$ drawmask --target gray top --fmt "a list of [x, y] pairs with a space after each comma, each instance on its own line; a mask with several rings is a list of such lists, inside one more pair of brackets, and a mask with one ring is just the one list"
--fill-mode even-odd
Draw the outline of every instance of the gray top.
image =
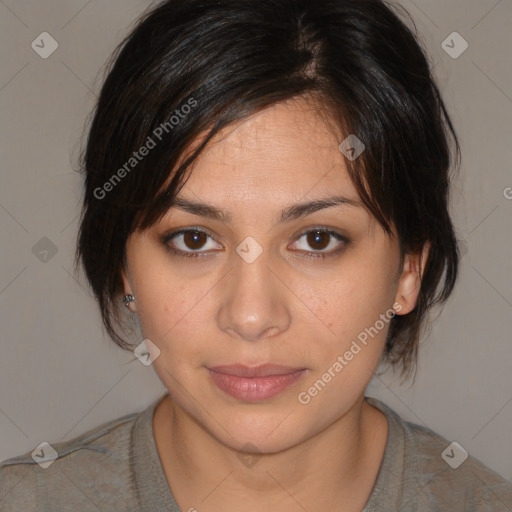
[[[44, 446], [33, 452], [7, 460], [0, 464], [0, 512], [103, 511], [182, 512], [176, 503], [167, 482], [157, 451], [152, 428], [153, 411], [163, 396], [140, 413], [133, 413], [104, 424], [69, 441], [51, 444], [59, 456], [45, 469], [39, 465], [51, 462], [51, 448]], [[440, 511], [461, 512], [512, 512], [512, 484], [470, 456], [464, 460], [465, 454], [462, 448], [428, 429], [403, 420], [390, 408], [375, 398], [366, 397], [367, 401], [385, 414], [390, 425], [384, 456], [378, 476], [370, 497], [362, 512], [389, 512], [393, 511], [414, 512]]]

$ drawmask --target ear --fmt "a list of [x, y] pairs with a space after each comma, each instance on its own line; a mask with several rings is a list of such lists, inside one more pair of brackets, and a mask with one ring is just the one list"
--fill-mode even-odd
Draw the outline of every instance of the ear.
[[424, 271], [429, 254], [431, 246], [430, 242], [426, 242], [421, 252], [413, 254], [405, 254], [403, 269], [399, 280], [395, 300], [395, 305], [394, 307], [396, 314], [403, 315], [407, 314], [414, 310], [418, 298]]

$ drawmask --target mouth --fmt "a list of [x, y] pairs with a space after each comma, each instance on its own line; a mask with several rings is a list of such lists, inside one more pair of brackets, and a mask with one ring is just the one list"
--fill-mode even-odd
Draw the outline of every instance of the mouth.
[[270, 364], [264, 364], [259, 366], [231, 365], [222, 365], [209, 368], [209, 370], [228, 375], [231, 375], [241, 377], [265, 377], [283, 375], [288, 375], [304, 369], [302, 368], [294, 367]]
[[287, 389], [301, 378], [307, 371], [306, 369], [279, 365], [266, 364], [261, 366], [252, 367], [241, 365], [226, 365], [213, 367], [208, 369], [209, 374], [214, 384], [223, 392], [239, 400], [249, 402], [256, 402], [266, 400], [275, 396]]

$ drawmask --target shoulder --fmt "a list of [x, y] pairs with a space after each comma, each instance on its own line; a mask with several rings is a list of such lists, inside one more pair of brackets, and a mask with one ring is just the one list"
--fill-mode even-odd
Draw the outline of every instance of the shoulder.
[[463, 446], [455, 441], [451, 441], [427, 428], [408, 422], [404, 422], [404, 428], [409, 447], [409, 463], [417, 472], [420, 484], [424, 486], [424, 490], [421, 494], [421, 499], [427, 503], [433, 499], [437, 500], [440, 505], [454, 507], [451, 509], [487, 511], [512, 511], [512, 484], [466, 451]]
[[133, 413], [105, 423], [68, 441], [56, 443], [43, 443], [33, 450], [22, 455], [0, 462], [0, 510], [7, 512], [18, 510], [30, 511], [69, 510], [95, 510], [108, 508], [110, 495], [116, 497], [116, 506], [124, 505], [123, 510], [133, 510], [133, 504], [124, 503], [123, 495], [129, 500], [129, 489], [134, 489], [130, 468], [130, 451], [132, 427], [141, 413]]
[[398, 462], [403, 471], [402, 494], [408, 496], [416, 502], [418, 511], [438, 509], [457, 511], [477, 511], [512, 512], [512, 483], [504, 478], [467, 452], [461, 444], [449, 440], [428, 428], [402, 419], [397, 413], [378, 400], [370, 398], [369, 402], [386, 414], [390, 428], [390, 435], [403, 440], [402, 460]]

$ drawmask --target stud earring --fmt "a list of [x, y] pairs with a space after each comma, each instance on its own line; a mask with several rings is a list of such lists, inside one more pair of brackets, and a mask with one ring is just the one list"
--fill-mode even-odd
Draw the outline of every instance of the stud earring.
[[123, 298], [122, 300], [125, 305], [131, 312], [135, 312], [135, 307], [134, 309], [135, 303], [135, 297], [131, 294], [126, 294]]

